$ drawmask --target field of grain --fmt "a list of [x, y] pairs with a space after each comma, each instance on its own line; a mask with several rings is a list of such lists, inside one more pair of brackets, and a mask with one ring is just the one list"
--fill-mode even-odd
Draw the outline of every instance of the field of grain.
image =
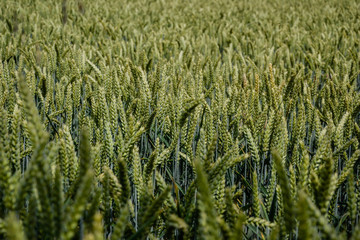
[[304, 239], [360, 239], [360, 185], [359, 181], [360, 165], [360, 2], [355, 0], [329, 1], [305, 0], [242, 1], [230, 0], [115, 0], [111, 1], [101, 0], [3, 0], [0, 6], [0, 239], [20, 240], [51, 239], [67, 240], [138, 239], [230, 239]]

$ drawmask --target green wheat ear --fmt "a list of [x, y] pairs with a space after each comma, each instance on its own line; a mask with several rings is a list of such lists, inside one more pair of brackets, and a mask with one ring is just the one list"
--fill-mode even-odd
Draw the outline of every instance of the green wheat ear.
[[61, 234], [61, 238], [64, 239], [72, 239], [75, 233], [76, 227], [77, 229], [78, 222], [82, 215], [86, 207], [87, 198], [88, 198], [92, 189], [93, 175], [92, 171], [88, 170], [82, 179], [77, 190], [75, 198], [73, 204], [68, 206], [65, 212], [64, 226], [64, 230]]
[[16, 213], [10, 213], [5, 220], [5, 224], [6, 235], [7, 239], [12, 240], [26, 240], [25, 234], [21, 223], [17, 218], [15, 214]]
[[60, 167], [57, 164], [55, 171], [54, 181], [52, 191], [52, 201], [54, 213], [54, 226], [56, 226], [56, 228], [54, 232], [54, 236], [55, 238], [59, 238], [61, 233], [63, 229], [63, 219], [64, 221], [63, 208], [64, 195], [63, 190], [63, 179], [61, 175]]
[[179, 119], [179, 123], [180, 129], [185, 123], [185, 121], [190, 114], [195, 110], [195, 108], [203, 102], [204, 101], [200, 99], [198, 100], [193, 100], [189, 103], [188, 104], [182, 113]]
[[249, 128], [245, 127], [245, 131], [244, 131], [246, 139], [250, 149], [251, 155], [251, 156], [257, 166], [260, 162], [259, 152], [258, 147]]
[[120, 202], [123, 206], [126, 204], [130, 197], [131, 192], [131, 188], [129, 179], [127, 166], [125, 161], [122, 159], [121, 155], [119, 155], [118, 162], [118, 172], [117, 176], [119, 180], [121, 186], [121, 190], [122, 194], [120, 197]]
[[91, 150], [90, 144], [89, 131], [87, 127], [83, 127], [81, 130], [80, 140], [79, 147], [79, 157], [80, 163], [78, 177], [79, 175], [79, 181], [81, 181], [81, 177], [85, 175], [89, 168], [91, 167], [92, 163], [92, 159], [90, 154]]
[[198, 159], [195, 163], [196, 177], [197, 175], [196, 181], [198, 189], [198, 201], [197, 205], [200, 212], [200, 227], [201, 235], [206, 239], [219, 239], [220, 230], [218, 224], [216, 220], [217, 216], [214, 206], [210, 188], [209, 184], [201, 163], [200, 163]]
[[334, 229], [334, 228], [331, 227], [327, 221], [327, 219], [322, 215], [320, 211], [314, 203], [310, 200], [308, 196], [305, 195], [306, 201], [308, 206], [310, 210], [310, 214], [316, 221], [319, 224], [320, 228], [323, 232], [327, 239], [331, 239], [334, 240], [338, 237]]
[[240, 240], [243, 239], [244, 235], [244, 226], [246, 222], [246, 215], [244, 213], [240, 212], [235, 223], [234, 230], [231, 235], [231, 238], [229, 239], [233, 240], [240, 239]]
[[135, 239], [144, 238], [148, 233], [151, 227], [156, 221], [159, 216], [163, 210], [161, 206], [162, 206], [165, 200], [167, 199], [170, 192], [170, 187], [168, 187], [154, 200], [153, 200], [141, 217], [141, 221], [140, 222], [142, 223], [138, 231], [128, 239]]
[[294, 211], [293, 204], [291, 201], [292, 197], [291, 196], [291, 191], [289, 181], [279, 153], [275, 150], [272, 150], [272, 157], [276, 167], [277, 171], [278, 179], [281, 189], [282, 198], [284, 209], [284, 222], [287, 233], [291, 234], [294, 228], [295, 224]]
[[103, 240], [104, 238], [104, 233], [102, 221], [102, 215], [98, 212], [93, 216], [92, 227], [92, 232], [90, 236], [91, 236], [91, 239], [96, 240]]
[[20, 76], [19, 84], [19, 88], [21, 99], [23, 104], [23, 108], [24, 114], [27, 118], [27, 126], [28, 126], [27, 130], [29, 131], [31, 140], [34, 145], [41, 144], [39, 143], [43, 144], [47, 143], [48, 135], [44, 130], [41, 119], [40, 118], [32, 96], [28, 89], [28, 87], [25, 81], [24, 77]]
[[11, 190], [14, 186], [11, 176], [11, 171], [9, 159], [8, 159], [6, 150], [7, 146], [7, 139], [8, 135], [7, 128], [7, 120], [8, 120], [6, 112], [2, 109], [0, 109], [0, 113], [2, 117], [0, 120], [0, 135], [1, 133], [0, 140], [0, 159], [1, 157], [0, 166], [0, 182], [1, 192], [0, 205], [2, 209], [0, 211], [1, 217], [4, 217], [7, 211], [13, 210], [14, 206], [14, 200], [13, 195]]
[[313, 239], [313, 228], [310, 216], [309, 208], [307, 206], [307, 201], [305, 193], [301, 190], [298, 194], [297, 208], [296, 211], [297, 218], [299, 222], [299, 239], [301, 239], [308, 240]]
[[124, 235], [125, 229], [127, 225], [128, 221], [129, 213], [129, 209], [127, 205], [125, 205], [121, 210], [120, 215], [115, 225], [114, 232], [111, 238], [115, 240], [118, 239], [122, 239]]

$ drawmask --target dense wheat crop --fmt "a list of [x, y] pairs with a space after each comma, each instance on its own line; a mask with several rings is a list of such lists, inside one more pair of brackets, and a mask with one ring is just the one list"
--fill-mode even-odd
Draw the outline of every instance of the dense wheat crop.
[[134, 1], [46, 0], [2, 0], [0, 7], [0, 239], [29, 240], [37, 239], [86, 240], [119, 239], [360, 239], [359, 212], [360, 204], [359, 163], [360, 120], [360, 2], [355, 0], [329, 1], [303, 0], [299, 1], [171, 0]]

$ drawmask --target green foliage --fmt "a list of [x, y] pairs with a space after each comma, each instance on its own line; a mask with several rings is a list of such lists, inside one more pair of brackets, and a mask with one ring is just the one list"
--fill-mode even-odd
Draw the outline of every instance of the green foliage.
[[358, 239], [360, 229], [359, 217], [360, 65], [359, 2], [354, 0], [306, 1], [265, 0], [243, 1], [228, 0], [168, 1], [156, 0], [112, 1], [66, 0], [60, 1], [19, 0], [0, 2], [0, 239], [272, 239]]

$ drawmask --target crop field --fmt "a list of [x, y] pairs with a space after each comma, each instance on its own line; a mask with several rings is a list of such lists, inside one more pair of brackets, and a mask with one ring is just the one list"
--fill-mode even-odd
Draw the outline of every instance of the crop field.
[[244, 239], [333, 240], [360, 239], [360, 147], [360, 2], [355, 0], [272, 0], [241, 1], [237, 0], [109, 0], [2, 0], [0, 6], [0, 239], [31, 240], [176, 239], [233, 240]]

